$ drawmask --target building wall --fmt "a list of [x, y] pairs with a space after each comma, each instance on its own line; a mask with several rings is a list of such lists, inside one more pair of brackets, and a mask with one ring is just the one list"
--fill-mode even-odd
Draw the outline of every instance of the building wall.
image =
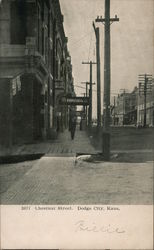
[[[139, 94], [139, 90], [136, 86], [133, 91], [130, 93], [125, 93], [118, 96], [115, 108], [115, 111], [112, 112], [112, 121], [114, 121], [114, 117], [113, 117], [115, 114], [116, 121], [116, 125], [132, 125], [143, 126], [144, 124], [144, 93]], [[146, 104], [146, 124], [149, 126], [154, 126], [154, 85], [152, 85], [150, 91], [149, 89], [147, 93]]]
[[[24, 74], [18, 77], [21, 80], [16, 81], [14, 78], [13, 96], [12, 100], [13, 114], [13, 143], [16, 143], [24, 141], [25, 142], [32, 141], [33, 137], [33, 94], [32, 90], [33, 86], [33, 76], [29, 74]], [[18, 86], [17, 84], [18, 81]], [[16, 91], [15, 89], [16, 86]]]
[[10, 5], [9, 1], [5, 1], [3, 0], [1, 4], [0, 5], [0, 44], [9, 44], [10, 42]]
[[[146, 124], [149, 126], [154, 126], [154, 84], [152, 85], [150, 90], [148, 90], [146, 100]], [[139, 125], [143, 126], [144, 124], [144, 98], [145, 98], [143, 93], [142, 92], [139, 96], [138, 94], [138, 103], [137, 107], [138, 113], [137, 121], [137, 125]]]
[[118, 125], [124, 125], [128, 124], [129, 120], [129, 118], [128, 114], [130, 111], [130, 102], [131, 98], [129, 93], [123, 93], [119, 95], [118, 95], [117, 99], [116, 110], [116, 117], [118, 121]]
[[[9, 135], [13, 144], [22, 141], [31, 141], [35, 139], [44, 139], [52, 134], [52, 129], [57, 131], [57, 115], [61, 114], [61, 127], [63, 131], [67, 126], [67, 107], [61, 107], [57, 101], [62, 96], [72, 91], [72, 95], [74, 95], [74, 89], [69, 87], [72, 83], [72, 74], [71, 63], [67, 66], [67, 58], [68, 54], [67, 45], [63, 24], [63, 18], [58, 0], [34, 1], [22, 0], [3, 0], [0, 6], [0, 65], [1, 69], [0, 76], [0, 84], [5, 96], [9, 92], [14, 91], [13, 82], [16, 82], [16, 78], [21, 79], [21, 90], [12, 95], [12, 100], [10, 94], [8, 97], [8, 103], [12, 101], [12, 120], [5, 119], [4, 123], [8, 123], [8, 127], [12, 129]], [[10, 78], [10, 82], [4, 91], [4, 85], [7, 81], [8, 75]], [[1, 121], [5, 113], [5, 108], [1, 113]], [[0, 129], [3, 133], [2, 125]], [[57, 88], [57, 80], [59, 85]]]

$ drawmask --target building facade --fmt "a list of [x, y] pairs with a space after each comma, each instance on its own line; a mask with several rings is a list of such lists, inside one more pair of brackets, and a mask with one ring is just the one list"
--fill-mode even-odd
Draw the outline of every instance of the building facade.
[[74, 95], [71, 59], [67, 46], [67, 39], [65, 35], [63, 24], [63, 17], [60, 6], [59, 0], [2, 0], [0, 6], [0, 144], [5, 145], [9, 145], [13, 143], [29, 142], [52, 137], [59, 131], [67, 127], [68, 113], [68, 107], [60, 106], [59, 101], [62, 96], [70, 94]]
[[[112, 110], [111, 114], [112, 122], [113, 125], [119, 125], [117, 126], [127, 125], [144, 126], [144, 118], [146, 115], [146, 125], [152, 127], [154, 126], [154, 84], [152, 84], [146, 95], [146, 99], [145, 101], [145, 97], [144, 93], [140, 93], [139, 88], [135, 87], [133, 91], [131, 93], [127, 93], [125, 92], [118, 95], [116, 99], [115, 105]], [[146, 106], [145, 107], [145, 103], [146, 101]]]
[[139, 93], [138, 96], [137, 114], [137, 125], [139, 126], [143, 126], [144, 124], [144, 113], [146, 116], [146, 125], [152, 127], [154, 126], [154, 84], [152, 84], [150, 88], [147, 92], [146, 97], [146, 108], [145, 105], [145, 97], [143, 93]]
[[113, 124], [122, 126], [123, 125], [129, 124], [131, 119], [132, 105], [131, 100], [130, 93], [124, 92], [118, 95], [116, 101], [114, 109], [113, 107], [112, 116], [112, 120]]

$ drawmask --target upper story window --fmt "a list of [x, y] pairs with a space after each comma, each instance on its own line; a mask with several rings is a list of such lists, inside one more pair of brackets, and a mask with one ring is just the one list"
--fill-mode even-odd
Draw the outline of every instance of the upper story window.
[[25, 44], [26, 34], [26, 4], [25, 0], [14, 0], [16, 1], [11, 1], [11, 23], [10, 21], [11, 27], [11, 44]]

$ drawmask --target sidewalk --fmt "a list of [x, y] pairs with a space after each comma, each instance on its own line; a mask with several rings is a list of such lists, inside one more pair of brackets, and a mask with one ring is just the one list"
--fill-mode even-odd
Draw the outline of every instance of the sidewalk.
[[44, 152], [44, 156], [40, 159], [35, 161], [29, 161], [12, 164], [1, 164], [1, 172], [0, 176], [2, 181], [1, 204], [6, 205], [28, 204], [32, 205], [47, 204], [51, 205], [66, 204], [111, 204], [136, 205], [143, 204], [147, 205], [152, 204], [153, 198], [153, 162], [149, 158], [142, 160], [141, 155], [137, 156], [128, 152], [124, 156], [120, 156], [109, 162], [99, 161], [86, 162], [80, 158], [75, 157], [76, 153], [94, 154], [97, 153], [93, 146], [91, 144], [86, 132], [77, 130], [75, 138], [72, 142], [70, 137], [70, 133], [66, 131], [60, 134], [57, 140], [53, 142], [42, 143], [26, 145], [14, 152], [22, 154], [26, 153], [40, 153]]
[[[58, 138], [55, 140], [50, 140], [43, 142], [39, 142], [31, 144], [26, 144], [12, 147], [11, 150], [2, 150], [0, 147], [0, 163], [10, 162], [14, 162], [37, 159], [44, 155], [53, 156], [71, 156], [77, 154], [96, 154], [101, 151], [97, 149], [95, 149], [90, 140], [90, 139], [85, 131], [80, 131], [78, 128], [76, 131], [74, 140], [71, 139], [70, 133], [67, 129], [63, 133], [59, 133]], [[126, 154], [128, 159], [129, 154], [130, 155], [143, 154], [152, 154], [152, 149], [131, 149], [127, 150], [125, 149], [121, 150], [117, 149], [118, 150], [111, 150], [112, 155], [113, 154]]]
[[9, 155], [12, 156], [32, 155], [35, 154], [51, 154], [55, 155], [60, 154], [66, 154], [85, 153], [92, 154], [97, 153], [93, 146], [92, 146], [88, 137], [85, 131], [76, 130], [76, 132], [74, 140], [71, 140], [70, 132], [67, 130], [63, 131], [65, 132], [59, 134], [57, 139], [53, 141], [40, 142], [38, 143], [21, 145], [17, 146], [14, 146], [9, 150], [0, 149], [0, 157], [4, 157]]

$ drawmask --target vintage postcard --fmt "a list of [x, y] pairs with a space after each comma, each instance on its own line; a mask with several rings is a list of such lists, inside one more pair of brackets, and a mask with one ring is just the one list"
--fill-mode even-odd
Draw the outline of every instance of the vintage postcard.
[[1, 204], [0, 209], [1, 249], [61, 249], [65, 250], [86, 249], [120, 249], [125, 250], [138, 249], [153, 250], [153, 178], [154, 156], [154, 39], [154, 0], [0, 0], [0, 190]]

